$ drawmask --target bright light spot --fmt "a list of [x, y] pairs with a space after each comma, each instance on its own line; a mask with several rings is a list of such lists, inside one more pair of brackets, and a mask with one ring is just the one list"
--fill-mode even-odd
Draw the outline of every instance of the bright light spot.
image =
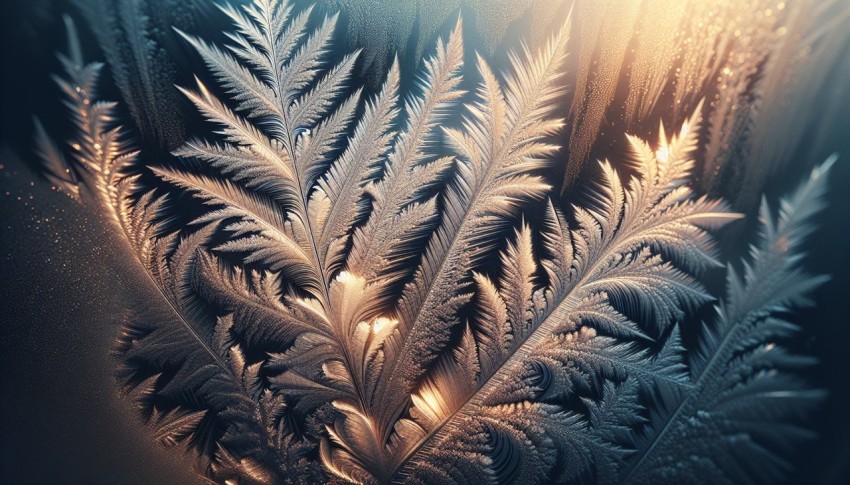
[[338, 281], [342, 283], [346, 283], [354, 281], [357, 278], [353, 274], [347, 271], [343, 271], [338, 274], [336, 278], [337, 280]]
[[389, 319], [384, 317], [376, 318], [373, 324], [373, 333], [378, 334], [384, 328], [392, 324], [392, 321]]

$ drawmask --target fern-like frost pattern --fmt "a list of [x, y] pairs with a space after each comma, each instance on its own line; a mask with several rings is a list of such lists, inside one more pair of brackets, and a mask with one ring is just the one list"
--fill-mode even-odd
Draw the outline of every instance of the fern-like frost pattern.
[[[194, 449], [201, 472], [214, 481], [232, 483], [648, 483], [708, 477], [717, 481], [780, 479], [787, 447], [805, 432], [794, 419], [821, 397], [792, 372], [812, 362], [781, 347], [800, 330], [785, 318], [824, 279], [804, 273], [800, 263], [803, 241], [812, 231], [811, 216], [821, 208], [830, 159], [774, 211], [764, 202], [760, 213], [761, 236], [744, 263], [727, 265], [727, 295], [715, 304], [714, 317], [702, 325], [697, 347], [685, 350], [679, 335], [688, 318], [715, 300], [697, 279], [707, 269], [723, 269], [712, 232], [739, 217], [722, 201], [695, 194], [690, 184], [699, 142], [701, 107], [670, 137], [662, 125], [653, 143], [628, 135], [628, 157], [590, 167], [593, 181], [581, 203], [561, 208], [542, 170], [557, 162], [559, 147], [550, 141], [565, 128], [556, 103], [564, 95], [569, 21], [537, 51], [525, 47], [510, 55], [506, 72], [495, 72], [482, 56], [472, 62], [478, 84], [470, 94], [462, 90], [465, 57], [461, 19], [424, 61], [414, 92], [403, 92], [399, 62], [393, 62], [373, 96], [351, 87], [358, 51], [330, 63], [336, 15], [323, 17], [275, 0], [257, 0], [248, 5], [220, 7], [233, 26], [223, 46], [180, 32], [209, 70], [190, 88], [179, 89], [211, 128], [174, 151], [174, 159], [150, 161], [132, 148], [126, 130], [115, 123], [115, 104], [98, 100], [95, 91], [101, 64], [84, 64], [72, 22], [68, 19], [70, 54], [61, 58], [67, 74], [58, 79], [77, 130], [67, 156], [37, 123], [37, 147], [52, 180], [74, 198], [94, 202], [134, 256], [133, 263], [158, 291], [159, 301], [126, 317], [116, 348], [124, 392], [144, 415], [157, 442]], [[191, 220], [180, 220], [175, 199], [197, 201]], [[457, 127], [444, 122], [456, 113], [463, 117]], [[533, 207], [543, 207], [542, 217], [530, 217]]]

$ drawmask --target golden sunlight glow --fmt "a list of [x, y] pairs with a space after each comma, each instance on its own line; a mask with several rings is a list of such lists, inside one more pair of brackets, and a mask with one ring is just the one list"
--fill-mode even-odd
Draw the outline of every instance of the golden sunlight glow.
[[439, 400], [435, 389], [430, 388], [423, 391], [420, 396], [425, 403], [427, 403], [429, 407], [434, 408], [440, 408], [440, 400]]
[[[796, 119], [817, 119], [815, 100], [822, 94], [818, 88], [846, 48], [850, 33], [844, 26], [850, 12], [845, 1], [800, 0], [793, 2], [770, 0], [654, 0], [650, 2], [602, 0], [575, 3], [574, 20], [580, 27], [575, 55], [576, 77], [569, 118], [569, 157], [562, 190], [567, 190], [594, 156], [593, 150], [614, 143], [617, 131], [607, 128], [621, 122], [631, 134], [646, 135], [658, 118], [674, 126], [691, 114], [701, 99], [706, 98], [703, 125], [709, 127], [701, 177], [704, 189], [717, 189], [724, 167], [734, 161], [734, 147], [741, 136], [748, 136], [751, 159], [760, 160], [760, 165], [735, 181], [737, 186], [753, 188], [741, 194], [758, 193], [764, 179], [786, 164], [804, 137]], [[755, 109], [753, 93], [758, 91], [759, 107]], [[665, 159], [665, 153], [658, 153], [659, 162]]]
[[432, 423], [437, 423], [446, 415], [444, 399], [437, 388], [431, 382], [426, 382], [420, 391], [411, 395], [414, 406], [421, 415]]

